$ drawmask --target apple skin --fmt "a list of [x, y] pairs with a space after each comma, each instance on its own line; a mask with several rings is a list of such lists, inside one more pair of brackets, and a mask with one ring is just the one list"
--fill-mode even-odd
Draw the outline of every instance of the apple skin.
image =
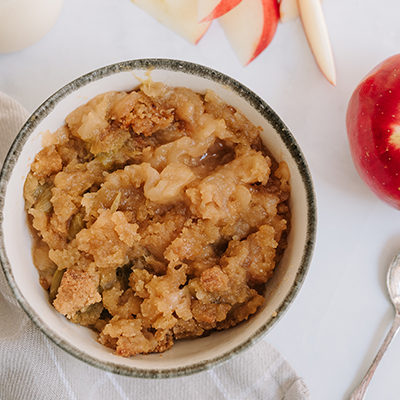
[[230, 44], [243, 66], [247, 65], [257, 57], [271, 42], [275, 34], [279, 20], [279, 5], [277, 0], [242, 0], [236, 7], [218, 19], [220, 25], [224, 31], [227, 38]]
[[385, 60], [376, 66], [360, 83], [351, 96], [346, 113], [346, 125], [351, 153], [354, 164], [359, 175], [369, 188], [382, 200], [400, 211], [400, 53]]
[[[210, 13], [203, 18], [199, 17], [200, 23], [209, 22], [220, 17], [228, 12], [237, 6], [242, 0], [221, 0], [218, 2], [217, 0], [215, 6]], [[202, 4], [200, 0], [198, 4], [199, 4], [199, 10]]]
[[270, 43], [275, 35], [279, 20], [279, 3], [275, 0], [263, 0], [264, 21], [263, 30], [261, 35], [261, 39], [253, 55], [253, 56], [249, 62], [253, 61]]

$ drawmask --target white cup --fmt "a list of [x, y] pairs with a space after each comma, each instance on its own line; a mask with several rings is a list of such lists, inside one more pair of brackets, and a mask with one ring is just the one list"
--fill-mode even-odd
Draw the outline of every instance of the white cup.
[[58, 18], [61, 12], [64, 0], [0, 0], [0, 53], [8, 53], [18, 51], [30, 46], [38, 41], [46, 35], [54, 25]]

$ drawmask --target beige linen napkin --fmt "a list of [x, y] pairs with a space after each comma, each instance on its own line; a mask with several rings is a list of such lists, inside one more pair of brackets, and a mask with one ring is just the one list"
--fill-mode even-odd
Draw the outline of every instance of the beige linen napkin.
[[[187, 377], [157, 380], [136, 379], [105, 372], [78, 360], [55, 345], [32, 323], [17, 303], [6, 281], [2, 268], [0, 268], [0, 400], [16, 400], [23, 399], [36, 400], [68, 400], [136, 399], [211, 400], [255, 399], [272, 400], [306, 400], [310, 398], [309, 391], [304, 382], [280, 353], [264, 340], [260, 342], [247, 351], [231, 360], [211, 370]], [[19, 104], [8, 96], [0, 93], [0, 166], [12, 141], [28, 116], [28, 112]]]

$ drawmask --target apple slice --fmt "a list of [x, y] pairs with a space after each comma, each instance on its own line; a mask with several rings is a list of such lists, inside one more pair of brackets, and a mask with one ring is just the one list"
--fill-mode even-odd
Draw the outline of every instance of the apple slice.
[[[293, 20], [299, 17], [299, 11], [298, 7], [297, 0], [281, 0], [279, 4], [280, 20], [283, 23]], [[322, 2], [324, 0], [320, 0], [322, 4]]]
[[130, 0], [135, 4], [157, 20], [165, 26], [193, 44], [197, 44], [198, 42], [207, 30], [211, 22], [207, 22], [199, 23], [197, 11], [198, 9], [198, 0]]
[[198, 20], [201, 22], [207, 22], [220, 17], [228, 12], [238, 5], [242, 0], [198, 0]]
[[334, 60], [331, 45], [327, 28], [320, 0], [297, 0], [300, 15], [305, 33], [310, 47], [318, 66], [323, 74], [330, 83], [335, 86], [336, 84], [336, 73]]
[[222, 16], [218, 20], [225, 33], [226, 36], [239, 60], [243, 65], [247, 65], [257, 57], [269, 44], [274, 37], [279, 20], [279, 8], [277, 0], [242, 0], [240, 4], [230, 11]]
[[286, 22], [296, 19], [299, 15], [297, 0], [281, 0], [279, 4], [280, 21], [283, 23]]

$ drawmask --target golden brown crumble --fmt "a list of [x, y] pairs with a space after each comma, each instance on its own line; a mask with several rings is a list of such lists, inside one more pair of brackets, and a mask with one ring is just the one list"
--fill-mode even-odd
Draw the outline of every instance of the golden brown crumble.
[[275, 265], [285, 248], [291, 214], [287, 202], [290, 193], [289, 170], [285, 162], [276, 163], [259, 139], [259, 130], [241, 112], [224, 103], [212, 90], [203, 95], [186, 88], [174, 88], [148, 81], [130, 93], [113, 91], [99, 95], [67, 116], [65, 125], [49, 136], [49, 144], [37, 154], [25, 182], [24, 193], [29, 221], [34, 233], [33, 260], [38, 269], [40, 283], [49, 293], [54, 307], [72, 321], [97, 331], [99, 342], [124, 357], [166, 351], [176, 340], [199, 337], [213, 330], [227, 329], [249, 318], [264, 301], [263, 286], [272, 276]]

